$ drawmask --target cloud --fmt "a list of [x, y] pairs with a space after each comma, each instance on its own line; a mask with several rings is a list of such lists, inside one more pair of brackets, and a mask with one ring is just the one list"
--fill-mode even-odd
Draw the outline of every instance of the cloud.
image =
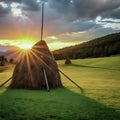
[[0, 15], [3, 15], [9, 13], [9, 8], [7, 4], [3, 2], [0, 2]]
[[99, 15], [110, 15], [116, 17], [118, 17], [120, 8], [120, 1], [118, 0], [87, 0], [72, 0], [72, 3], [71, 0], [0, 0], [0, 2], [5, 3], [3, 4], [8, 4], [8, 5], [14, 2], [21, 4], [23, 8], [23, 10], [32, 11], [36, 11], [40, 10], [40, 5], [41, 1], [46, 1], [49, 6], [49, 8], [56, 10], [56, 12], [60, 13], [65, 15], [67, 12], [67, 18], [71, 20], [73, 19], [84, 18], [91, 18], [95, 17]]
[[22, 2], [23, 6], [23, 10], [32, 11], [36, 11], [40, 10], [40, 4], [36, 1], [38, 0], [23, 0]]
[[[63, 40], [68, 40], [87, 39], [99, 36], [100, 35], [104, 35], [108, 33], [116, 32], [116, 30], [120, 32], [120, 28], [115, 25], [119, 26], [120, 22], [115, 20], [120, 20], [120, 0], [0, 0], [0, 26], [4, 29], [0, 30], [0, 36], [1, 38], [12, 39], [20, 36], [21, 35], [25, 35], [25, 33], [34, 34], [38, 39], [39, 37], [40, 32], [41, 16], [41, 3], [42, 1], [46, 2], [45, 7], [44, 34], [44, 36], [56, 36]], [[19, 5], [15, 8], [14, 8], [10, 6], [15, 3]], [[100, 16], [101, 20], [97, 20]], [[17, 13], [16, 9], [19, 9]], [[92, 37], [86, 37], [87, 35]], [[14, 13], [18, 15], [16, 15], [12, 14]], [[99, 33], [97, 31], [102, 32], [98, 34]], [[67, 34], [65, 33], [69, 33], [69, 35]], [[72, 34], [75, 33], [76, 31], [76, 34]]]
[[[103, 14], [103, 17], [112, 18], [116, 19], [120, 19], [120, 7], [119, 7], [116, 8], [107, 13]], [[120, 6], [120, 4], [118, 5]]]

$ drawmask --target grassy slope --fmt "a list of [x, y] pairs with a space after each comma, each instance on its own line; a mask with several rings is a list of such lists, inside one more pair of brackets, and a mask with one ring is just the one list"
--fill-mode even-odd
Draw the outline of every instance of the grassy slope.
[[[66, 88], [57, 89], [53, 90], [49, 93], [45, 91], [33, 90], [13, 90], [4, 88], [0, 88], [0, 120], [31, 120], [29, 119], [38, 120], [74, 120], [119, 120], [120, 118], [120, 105], [119, 101], [120, 97], [120, 76], [119, 78], [120, 70], [120, 56], [114, 56], [112, 57], [92, 59], [84, 59], [74, 60], [72, 61], [73, 65], [64, 65], [64, 61], [58, 61], [59, 67], [59, 68], [75, 81], [83, 88], [84, 92], [85, 93], [81, 93], [81, 91], [72, 84], [65, 78], [62, 75], [62, 80]], [[7, 70], [1, 73], [0, 74], [0, 83], [1, 83], [12, 75], [12, 72], [9, 70]]]

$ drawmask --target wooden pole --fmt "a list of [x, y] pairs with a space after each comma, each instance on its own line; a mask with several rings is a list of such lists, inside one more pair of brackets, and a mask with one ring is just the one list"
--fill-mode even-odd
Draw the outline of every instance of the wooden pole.
[[6, 83], [12, 79], [12, 77], [10, 77], [10, 78], [0, 85], [0, 87], [1, 87], [6, 84]]
[[80, 89], [81, 89], [82, 93], [83, 91], [83, 89], [76, 83], [71, 79], [64, 73], [60, 70], [59, 70], [61, 74], [62, 74], [70, 81], [76, 86]]
[[42, 3], [42, 7], [41, 11], [42, 15], [41, 28], [41, 40], [43, 40], [43, 33], [44, 21], [44, 3]]
[[45, 69], [43, 67], [43, 71], [45, 79], [47, 89], [48, 93], [50, 90], [47, 77]]

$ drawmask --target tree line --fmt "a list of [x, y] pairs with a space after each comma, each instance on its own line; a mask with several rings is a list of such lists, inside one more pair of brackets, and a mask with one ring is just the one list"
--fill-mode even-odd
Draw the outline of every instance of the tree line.
[[3, 66], [8, 63], [12, 63], [13, 64], [15, 62], [13, 58], [9, 59], [9, 60], [4, 56], [0, 56], [0, 66]]
[[61, 49], [53, 51], [53, 54], [56, 60], [59, 60], [64, 59], [68, 57], [70, 57], [72, 59], [86, 58], [97, 57], [102, 57], [109, 56], [117, 54], [120, 54], [120, 33], [116, 33], [112, 34], [99, 38], [86, 42], [82, 44], [77, 45], [69, 47], [68, 47]]

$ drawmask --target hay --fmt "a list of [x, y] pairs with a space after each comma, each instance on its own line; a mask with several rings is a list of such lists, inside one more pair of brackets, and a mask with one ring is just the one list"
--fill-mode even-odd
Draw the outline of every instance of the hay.
[[69, 57], [67, 57], [65, 61], [65, 64], [71, 64], [71, 61]]
[[12, 81], [10, 85], [10, 88], [17, 88], [34, 89], [46, 89], [46, 85], [45, 78], [43, 71], [43, 69], [45, 69], [48, 81], [49, 87], [51, 88], [62, 87], [62, 85], [60, 75], [58, 69], [58, 67], [45, 41], [41, 40], [41, 41], [34, 45], [32, 49], [29, 54], [26, 54], [22, 59], [16, 66], [13, 73], [13, 77]]

